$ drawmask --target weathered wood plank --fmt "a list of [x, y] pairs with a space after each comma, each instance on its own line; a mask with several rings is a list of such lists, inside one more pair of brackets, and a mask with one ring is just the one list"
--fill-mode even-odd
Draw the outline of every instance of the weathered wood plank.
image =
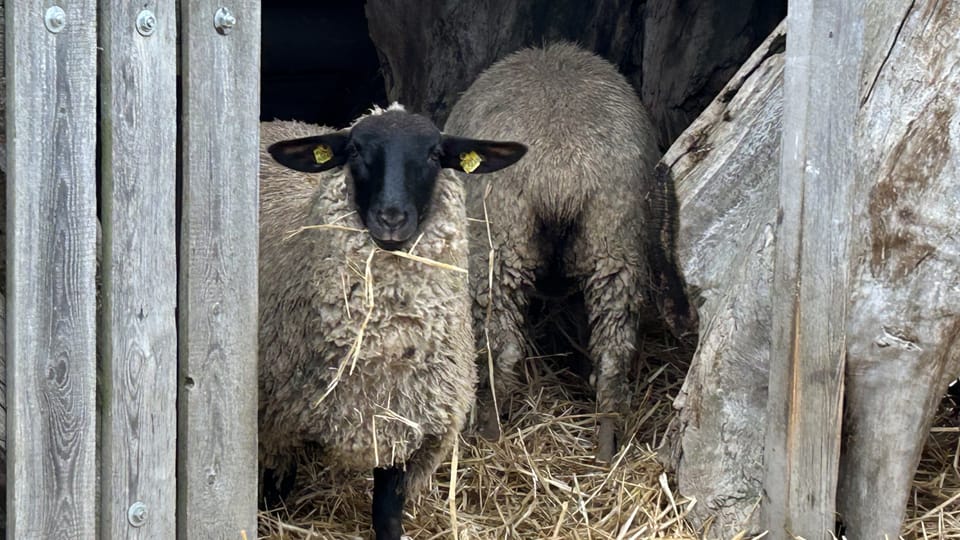
[[257, 318], [259, 55], [260, 31], [260, 2], [252, 0], [237, 1], [228, 5], [236, 24], [222, 35], [215, 27], [215, 14], [222, 4], [209, 0], [181, 1], [182, 85], [182, 216], [180, 236], [180, 371], [178, 495], [178, 537], [189, 539], [256, 537], [257, 451]]
[[[6, 159], [7, 150], [6, 139], [6, 64], [4, 52], [5, 46], [5, 19], [4, 15], [5, 9], [3, 1], [0, 1], [0, 168], [4, 173], [7, 170]], [[5, 223], [5, 217], [0, 222]], [[2, 264], [6, 264], [4, 260]]]
[[[146, 4], [105, 1], [100, 3], [101, 87], [101, 159], [103, 254], [102, 271], [101, 384], [101, 464], [100, 535], [106, 538], [175, 538], [176, 517], [176, 387], [177, 351], [176, 320], [176, 233], [175, 229], [176, 143], [176, 1], [152, 0]], [[138, 14], [148, 10], [153, 22], [142, 19], [140, 29], [153, 33], [145, 36], [138, 31]], [[143, 509], [142, 519], [137, 519], [136, 508]], [[127, 512], [136, 504], [133, 515]]]
[[960, 371], [960, 120], [960, 3], [932, 0], [875, 2], [867, 12], [869, 62], [865, 63], [858, 103], [862, 104], [857, 131], [859, 149], [855, 196], [850, 305], [847, 328], [848, 368], [838, 505], [848, 539], [894, 538], [899, 534], [907, 499], [926, 436], [947, 385]]
[[95, 491], [95, 345], [95, 285], [96, 199], [95, 186], [97, 17], [95, 0], [80, 0], [63, 5], [64, 15], [51, 21], [57, 34], [45, 28], [44, 15], [51, 3], [35, 1], [7, 3], [7, 101], [17, 105], [9, 111], [7, 131], [8, 153], [7, 199], [8, 203], [7, 333], [9, 410], [8, 425], [9, 527], [10, 538], [94, 538], [96, 526]]
[[773, 540], [798, 535], [810, 539], [828, 537], [834, 530], [846, 346], [845, 337], [850, 260], [852, 188], [856, 165], [855, 130], [864, 29], [862, 0], [842, 3], [825, 0], [797, 0], [789, 4], [784, 90], [782, 168], [780, 180], [777, 237], [772, 293], [772, 336], [762, 519]]
[[729, 539], [742, 532], [760, 533], [756, 508], [762, 492], [763, 456], [770, 345], [770, 298], [780, 152], [785, 27], [782, 23], [744, 64], [705, 112], [679, 137], [662, 159], [657, 172], [667, 182], [675, 182], [681, 224], [677, 236], [677, 255], [689, 288], [696, 292], [693, 299], [699, 304], [700, 342], [675, 406], [679, 411], [664, 448], [669, 466], [676, 469], [679, 492], [698, 501], [688, 516], [697, 527], [710, 526], [704, 531], [707, 537]]

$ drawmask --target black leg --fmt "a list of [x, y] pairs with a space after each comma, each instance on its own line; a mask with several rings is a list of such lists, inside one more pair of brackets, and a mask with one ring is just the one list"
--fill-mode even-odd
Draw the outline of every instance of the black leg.
[[372, 521], [376, 540], [400, 540], [402, 533], [402, 513], [405, 500], [404, 485], [404, 469], [396, 467], [374, 469], [374, 488], [372, 508]]
[[283, 470], [264, 468], [262, 472], [262, 495], [260, 499], [261, 510], [269, 510], [275, 508], [292, 492], [296, 476], [297, 465], [293, 463]]
[[953, 409], [955, 418], [960, 422], [960, 378], [952, 382], [948, 389], [948, 394], [953, 402], [954, 406]]

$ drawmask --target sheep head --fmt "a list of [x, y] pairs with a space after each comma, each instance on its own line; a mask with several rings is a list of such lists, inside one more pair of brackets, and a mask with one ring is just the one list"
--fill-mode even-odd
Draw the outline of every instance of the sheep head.
[[522, 143], [490, 141], [444, 135], [429, 119], [417, 114], [410, 113], [396, 106], [362, 117], [349, 128], [333, 133], [278, 142], [268, 147], [268, 152], [281, 165], [303, 172], [321, 172], [337, 167], [346, 167], [353, 182], [352, 190], [357, 211], [375, 243], [384, 250], [400, 249], [415, 238], [423, 221], [429, 213], [432, 196], [439, 172], [444, 168], [475, 174], [495, 171], [511, 165], [523, 157], [527, 149]]

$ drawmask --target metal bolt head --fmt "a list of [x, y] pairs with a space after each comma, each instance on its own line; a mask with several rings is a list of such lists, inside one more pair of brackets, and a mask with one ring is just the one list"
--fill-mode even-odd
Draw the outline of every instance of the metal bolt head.
[[141, 527], [146, 524], [147, 516], [147, 507], [143, 502], [137, 501], [130, 506], [128, 510], [128, 522], [134, 527]]
[[225, 7], [220, 7], [215, 14], [214, 20], [217, 31], [221, 34], [228, 34], [236, 25], [237, 21], [235, 17], [229, 9]]
[[45, 13], [44, 20], [46, 29], [52, 33], [59, 33], [66, 26], [66, 15], [64, 10], [59, 6], [54, 5], [48, 8]]
[[137, 31], [144, 36], [150, 36], [155, 32], [157, 24], [157, 20], [152, 11], [144, 9], [137, 15], [136, 25]]

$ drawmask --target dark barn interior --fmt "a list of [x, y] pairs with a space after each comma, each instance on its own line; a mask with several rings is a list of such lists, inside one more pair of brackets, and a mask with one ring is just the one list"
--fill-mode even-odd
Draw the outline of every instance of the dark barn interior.
[[294, 119], [340, 127], [374, 104], [396, 100], [442, 124], [457, 97], [485, 67], [516, 49], [558, 40], [574, 41], [616, 64], [638, 92], [661, 131], [664, 148], [704, 109], [745, 59], [786, 15], [786, 1], [743, 0], [684, 2], [661, 0], [609, 0], [598, 2], [535, 0], [484, 0], [469, 3], [432, 0], [423, 2], [374, 0], [358, 2], [278, 0], [262, 6], [261, 119]]
[[387, 99], [375, 46], [369, 37], [363, 2], [276, 0], [262, 5], [261, 89], [261, 120], [299, 120], [310, 123], [342, 127], [361, 114], [373, 104], [384, 104]]

